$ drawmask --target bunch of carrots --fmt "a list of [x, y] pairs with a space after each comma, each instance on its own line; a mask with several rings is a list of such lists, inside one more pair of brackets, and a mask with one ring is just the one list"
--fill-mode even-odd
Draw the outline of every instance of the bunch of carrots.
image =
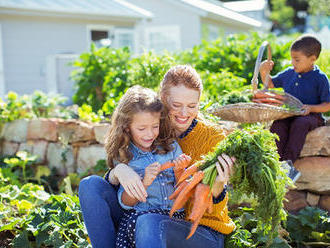
[[210, 174], [211, 168], [212, 167], [206, 168], [203, 172], [202, 168], [203, 168], [202, 164], [198, 162], [187, 168], [190, 165], [191, 159], [188, 155], [182, 154], [179, 159], [176, 160], [171, 163], [166, 163], [161, 166], [161, 171], [174, 166], [175, 177], [177, 182], [176, 189], [173, 193], [169, 198], [170, 200], [174, 200], [172, 208], [170, 212], [170, 217], [173, 217], [174, 212], [184, 207], [184, 206], [188, 201], [191, 197], [193, 200], [193, 207], [191, 212], [188, 218], [193, 224], [190, 232], [186, 239], [188, 239], [193, 235], [197, 228], [201, 218], [205, 212], [212, 213], [213, 209], [213, 203], [211, 191], [211, 185], [210, 180], [212, 176], [213, 182], [217, 174], [216, 169]]
[[276, 106], [282, 106], [284, 103], [285, 97], [281, 95], [274, 93], [263, 91], [257, 91], [253, 96], [252, 101], [256, 103], [261, 103], [268, 104]]
[[177, 185], [176, 189], [170, 198], [174, 203], [170, 212], [170, 217], [176, 211], [182, 208], [191, 197], [193, 206], [190, 216], [187, 217], [193, 224], [187, 240], [193, 235], [197, 228], [200, 220], [206, 211], [211, 214], [213, 205], [211, 190], [217, 175], [216, 164], [218, 155], [225, 153], [236, 158], [233, 174], [230, 179], [235, 194], [239, 197], [246, 195], [250, 195], [255, 199], [254, 207], [256, 216], [259, 220], [259, 226], [265, 233], [269, 233], [270, 237], [276, 237], [280, 222], [286, 215], [283, 206], [283, 202], [286, 191], [286, 186], [290, 181], [280, 164], [275, 142], [276, 136], [261, 127], [254, 126], [254, 127], [235, 131], [230, 134], [222, 141], [217, 146], [214, 152], [207, 154], [202, 160], [197, 162], [190, 166], [191, 160], [189, 156], [182, 154], [180, 158], [172, 163], [176, 175]]

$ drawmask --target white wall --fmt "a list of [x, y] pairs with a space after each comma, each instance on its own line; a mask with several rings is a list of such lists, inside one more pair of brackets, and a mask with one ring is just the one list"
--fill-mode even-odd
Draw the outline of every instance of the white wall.
[[[181, 35], [180, 41], [181, 45], [181, 49], [185, 49], [193, 47], [201, 42], [201, 31], [200, 20], [198, 14], [189, 7], [184, 7], [184, 5], [175, 1], [161, 0], [128, 0], [132, 3], [140, 7], [152, 12], [154, 16], [151, 21], [145, 21], [137, 26], [138, 30], [140, 44], [145, 44], [144, 29], [149, 27], [153, 27], [177, 25], [179, 26]], [[140, 51], [143, 51], [143, 45], [140, 47]]]
[[[56, 18], [29, 16], [9, 16], [1, 15], [0, 19], [2, 30], [3, 59], [5, 79], [5, 88], [6, 92], [11, 90], [21, 94], [30, 94], [36, 90], [41, 90], [45, 92], [52, 88], [47, 83], [49, 76], [47, 61], [49, 56], [61, 54], [80, 54], [89, 49], [88, 42], [89, 36], [87, 27], [92, 24], [99, 25], [103, 25], [127, 26], [129, 22], [113, 22], [101, 20], [96, 21], [84, 19], [80, 20], [64, 18]], [[58, 93], [62, 93], [60, 85], [57, 85]], [[63, 81], [63, 76], [61, 75], [59, 76]], [[67, 88], [64, 93], [69, 91]], [[129, 25], [134, 26], [131, 22]]]

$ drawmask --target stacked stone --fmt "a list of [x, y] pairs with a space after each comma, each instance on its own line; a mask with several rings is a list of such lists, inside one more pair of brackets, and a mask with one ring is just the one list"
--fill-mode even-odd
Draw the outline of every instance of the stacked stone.
[[302, 174], [296, 183], [296, 188], [289, 191], [286, 197], [289, 200], [285, 204], [286, 209], [293, 212], [296, 212], [307, 206], [315, 206], [327, 210], [330, 214], [330, 119], [329, 119], [326, 126], [320, 127], [310, 132], [307, 136], [305, 144], [299, 158], [294, 165]]
[[81, 172], [90, 167], [94, 166], [98, 160], [107, 158], [104, 148], [105, 135], [109, 126], [107, 123], [101, 124], [93, 124], [75, 120], [49, 119], [41, 119], [28, 120], [22, 119], [5, 124], [1, 133], [1, 156], [15, 155], [17, 151], [25, 151], [38, 156], [37, 163], [47, 165], [51, 168], [55, 167], [59, 173], [64, 175], [73, 172]]

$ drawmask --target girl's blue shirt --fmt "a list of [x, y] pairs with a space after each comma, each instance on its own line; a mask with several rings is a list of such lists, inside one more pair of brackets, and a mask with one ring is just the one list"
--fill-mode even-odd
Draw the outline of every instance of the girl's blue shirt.
[[[158, 174], [158, 175], [151, 185], [147, 189], [148, 196], [146, 202], [139, 202], [134, 206], [128, 206], [122, 203], [121, 199], [124, 189], [121, 185], [118, 191], [118, 199], [120, 204], [123, 209], [129, 210], [133, 209], [137, 211], [144, 211], [154, 209], [166, 209], [170, 210], [173, 204], [173, 201], [167, 198], [174, 192], [175, 184], [175, 177], [174, 173], [173, 168], [170, 168]], [[129, 149], [133, 155], [132, 160], [128, 164], [132, 169], [140, 175], [141, 179], [145, 178], [144, 177], [145, 168], [149, 165], [155, 162], [162, 164], [168, 161], [171, 161], [177, 158], [182, 152], [182, 151], [178, 143], [176, 141], [172, 143], [173, 150], [165, 154], [158, 154], [154, 151], [150, 152], [145, 152], [140, 149], [131, 142]]]

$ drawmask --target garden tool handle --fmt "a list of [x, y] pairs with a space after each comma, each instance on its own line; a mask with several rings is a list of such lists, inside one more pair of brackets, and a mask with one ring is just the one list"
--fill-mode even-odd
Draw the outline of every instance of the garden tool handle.
[[[253, 77], [251, 81], [252, 85], [252, 89], [254, 93], [257, 89], [258, 85], [258, 77], [260, 69], [260, 65], [262, 61], [263, 54], [266, 47], [268, 48], [267, 61], [270, 61], [272, 58], [270, 45], [269, 45], [268, 41], [264, 41], [259, 49], [259, 51], [255, 66], [254, 71]], [[264, 85], [264, 89], [268, 90], [268, 84], [270, 77], [269, 73], [267, 73]]]

